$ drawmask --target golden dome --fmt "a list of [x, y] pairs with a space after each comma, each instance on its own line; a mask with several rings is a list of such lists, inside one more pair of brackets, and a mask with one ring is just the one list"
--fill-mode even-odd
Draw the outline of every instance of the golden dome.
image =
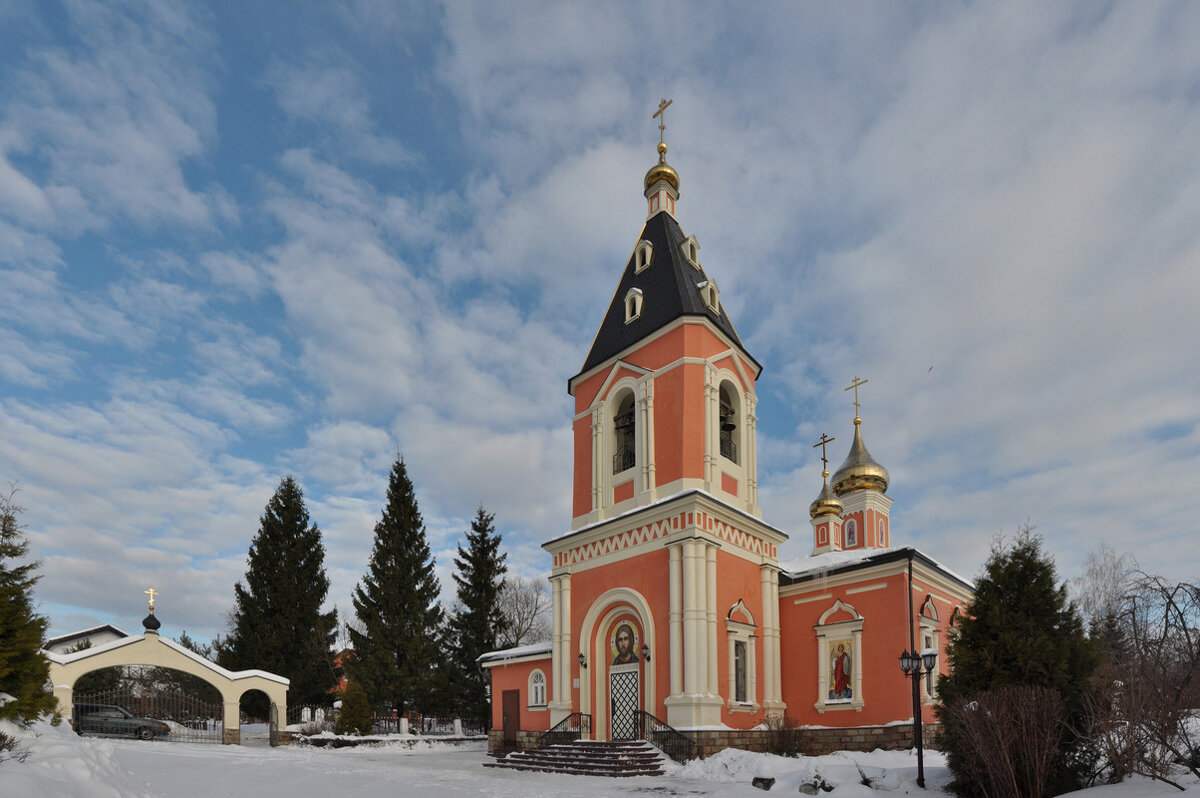
[[810, 506], [810, 517], [814, 519], [826, 515], [836, 515], [840, 516], [843, 510], [843, 505], [832, 493], [828, 480], [828, 471], [823, 471], [824, 482], [822, 491]]
[[665, 157], [667, 150], [666, 142], [660, 142], [658, 146], [659, 162], [650, 169], [646, 174], [644, 182], [644, 189], [649, 190], [652, 185], [659, 180], [666, 180], [677, 192], [679, 189], [679, 178], [675, 170], [666, 163]]
[[886, 468], [873, 459], [864, 444], [861, 432], [861, 418], [856, 417], [854, 421], [855, 429], [853, 442], [847, 458], [834, 474], [832, 480], [832, 490], [838, 496], [860, 489], [873, 489], [885, 494], [889, 483], [889, 476]]

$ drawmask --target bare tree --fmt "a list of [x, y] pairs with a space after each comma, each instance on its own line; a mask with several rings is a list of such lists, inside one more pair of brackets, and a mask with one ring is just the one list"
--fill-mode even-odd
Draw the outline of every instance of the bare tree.
[[1107, 780], [1116, 781], [1131, 773], [1143, 774], [1183, 789], [1176, 779], [1187, 772], [1200, 778], [1200, 587], [1186, 583], [1175, 583], [1139, 572], [1133, 578], [1121, 605], [1116, 629], [1121, 639], [1120, 652], [1101, 670], [1101, 680], [1090, 706], [1091, 731], [1108, 766]]
[[962, 775], [987, 798], [1040, 798], [1044, 795], [1062, 735], [1063, 703], [1057, 691], [1042, 687], [1014, 685], [982, 692], [967, 700], [962, 700], [947, 708], [958, 728], [961, 740], [965, 745]]
[[499, 599], [500, 609], [507, 627], [500, 643], [505, 648], [549, 640], [551, 636], [551, 606], [548, 581], [542, 577], [525, 577], [514, 575], [506, 580]]
[[1087, 628], [1093, 632], [1104, 625], [1107, 620], [1120, 613], [1137, 567], [1137, 562], [1129, 552], [1121, 553], [1102, 543], [1099, 549], [1090, 553], [1085, 563], [1083, 575], [1070, 581], [1070, 592], [1078, 607]]

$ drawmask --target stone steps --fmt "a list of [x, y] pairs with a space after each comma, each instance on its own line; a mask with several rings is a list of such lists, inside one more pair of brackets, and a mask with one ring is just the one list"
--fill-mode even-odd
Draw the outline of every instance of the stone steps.
[[640, 741], [582, 741], [552, 745], [545, 748], [513, 752], [492, 762], [484, 762], [487, 767], [581, 775], [616, 777], [655, 776], [662, 775], [665, 758], [659, 750], [647, 742]]

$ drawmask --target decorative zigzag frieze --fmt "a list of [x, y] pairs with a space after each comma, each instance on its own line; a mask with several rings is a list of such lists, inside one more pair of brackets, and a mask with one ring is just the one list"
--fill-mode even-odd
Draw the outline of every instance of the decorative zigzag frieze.
[[777, 556], [776, 547], [761, 538], [704, 513], [681, 513], [676, 516], [649, 524], [618, 532], [601, 539], [577, 546], [554, 556], [554, 567], [581, 563], [596, 558], [633, 548], [667, 536], [674, 530], [694, 524], [713, 534], [718, 538], [751, 553], [773, 559]]

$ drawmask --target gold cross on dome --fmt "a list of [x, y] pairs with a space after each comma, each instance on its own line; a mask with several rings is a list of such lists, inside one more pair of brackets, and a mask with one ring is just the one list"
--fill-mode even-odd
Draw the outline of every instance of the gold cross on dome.
[[153, 614], [154, 608], [154, 602], [155, 596], [160, 595], [158, 591], [156, 591], [152, 588], [151, 588], [143, 592], [149, 596], [149, 610], [151, 614]]
[[828, 464], [826, 449], [827, 444], [836, 440], [836, 438], [829, 437], [826, 433], [822, 433], [822, 438], [812, 447], [816, 449], [819, 445], [822, 449], [823, 477], [828, 477], [827, 463]]
[[652, 118], [659, 118], [660, 140], [660, 144], [664, 142], [665, 124], [665, 111], [674, 101], [663, 98], [660, 101], [658, 109], [652, 116]]
[[860, 404], [858, 400], [858, 387], [867, 383], [870, 380], [861, 379], [856, 375], [853, 379], [852, 384], [843, 390], [848, 391], [854, 389], [855, 393], [854, 406], [855, 406], [856, 418], [859, 416]]

